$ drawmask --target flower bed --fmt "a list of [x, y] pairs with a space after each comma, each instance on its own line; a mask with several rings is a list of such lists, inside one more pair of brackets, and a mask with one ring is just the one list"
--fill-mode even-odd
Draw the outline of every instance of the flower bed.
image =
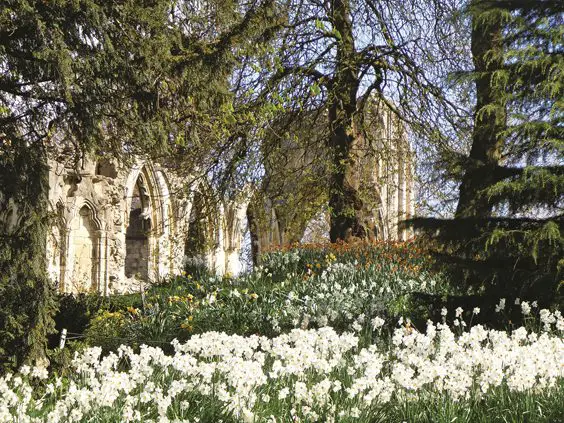
[[[507, 332], [476, 324], [485, 312], [478, 307], [436, 310], [440, 323], [416, 323], [408, 318], [415, 314], [409, 297], [415, 292], [441, 297], [455, 292], [451, 284], [430, 270], [429, 258], [412, 243], [379, 243], [367, 245], [308, 246], [268, 252], [261, 267], [237, 278], [200, 274], [179, 276], [152, 289], [120, 309], [102, 310], [91, 319], [85, 342], [95, 347], [78, 352], [71, 366], [62, 365], [49, 376], [44, 370], [23, 368], [19, 374], [4, 376], [0, 382], [0, 421], [79, 422], [153, 421], [190, 422], [428, 422], [564, 422], [564, 346], [563, 342], [564, 320], [559, 312], [540, 308], [535, 301], [504, 299], [490, 309], [500, 328], [507, 324]], [[520, 320], [526, 327], [514, 326]]]
[[[42, 369], [21, 368], [20, 374], [0, 378], [0, 422], [142, 421], [147, 422], [183, 421], [188, 422], [242, 421], [247, 422], [424, 421], [429, 412], [437, 412], [435, 421], [481, 421], [511, 420], [524, 421], [548, 421], [562, 415], [564, 363], [563, 320], [561, 314], [541, 311], [546, 323], [541, 333], [530, 332], [522, 327], [510, 333], [486, 329], [478, 324], [466, 331], [429, 321], [425, 332], [419, 332], [408, 324], [397, 326], [389, 344], [365, 343], [358, 335], [347, 332], [340, 334], [330, 327], [308, 330], [296, 329], [276, 337], [230, 335], [214, 332], [194, 336], [185, 343], [174, 342], [174, 355], [167, 355], [159, 348], [143, 346], [137, 354], [130, 347], [120, 347], [118, 351], [102, 358], [100, 347], [90, 348], [77, 355], [73, 361], [74, 375], [64, 379], [48, 374]], [[43, 394], [33, 391], [29, 381], [33, 379], [49, 379]], [[381, 322], [375, 321], [373, 338], [378, 340]], [[508, 409], [500, 406], [500, 400], [514, 404]], [[498, 408], [491, 408], [492, 399], [498, 402]]]
[[114, 348], [116, 344], [105, 340], [111, 331], [121, 339], [130, 339], [132, 345], [144, 342], [156, 346], [174, 339], [186, 340], [191, 335], [212, 330], [243, 335], [259, 334], [271, 337], [295, 328], [309, 328], [330, 325], [338, 330], [358, 330], [377, 316], [398, 316], [410, 313], [410, 293], [417, 292], [433, 294], [447, 294], [451, 288], [439, 275], [431, 273], [429, 259], [412, 243], [382, 243], [348, 245], [308, 245], [272, 251], [264, 255], [262, 265], [237, 278], [210, 276], [195, 278], [189, 275], [175, 277], [167, 284], [159, 286], [147, 292], [144, 307], [129, 307], [121, 311], [118, 319], [112, 314], [102, 311], [92, 321], [88, 332], [90, 344], [105, 346], [106, 351]]

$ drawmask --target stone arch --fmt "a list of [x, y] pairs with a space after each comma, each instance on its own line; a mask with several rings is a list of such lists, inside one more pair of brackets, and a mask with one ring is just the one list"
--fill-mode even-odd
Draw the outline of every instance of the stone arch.
[[162, 274], [162, 266], [161, 249], [163, 245], [163, 239], [166, 235], [166, 217], [162, 212], [168, 208], [164, 205], [166, 196], [163, 192], [163, 183], [158, 176], [152, 164], [147, 161], [139, 161], [132, 169], [127, 179], [125, 189], [125, 202], [126, 206], [124, 219], [126, 231], [125, 236], [126, 251], [125, 258], [125, 277], [139, 276], [143, 279], [151, 280]]
[[176, 224], [173, 211], [173, 207], [169, 181], [163, 170], [157, 170], [155, 174], [159, 195], [160, 207], [157, 211], [161, 219], [161, 232], [158, 240], [160, 257], [158, 263], [159, 271], [159, 275], [163, 276], [172, 272], [174, 267], [174, 262], [173, 258], [175, 254], [174, 247], [174, 236], [176, 233]]
[[162, 230], [165, 231], [167, 227], [171, 226], [172, 222], [168, 220], [169, 209], [171, 208], [171, 199], [168, 179], [165, 174], [162, 170], [155, 171], [155, 177], [157, 185], [160, 201], [161, 208], [160, 212], [162, 221]]
[[69, 229], [68, 244], [63, 276], [66, 283], [61, 289], [75, 293], [97, 291], [101, 289], [100, 283], [101, 273], [101, 253], [102, 225], [97, 215], [95, 207], [89, 201], [85, 201], [75, 208]]
[[128, 201], [129, 206], [128, 210], [126, 232], [125, 274], [127, 278], [138, 276], [143, 279], [149, 278], [150, 246], [149, 241], [152, 229], [151, 208], [150, 196], [148, 195], [145, 182], [142, 175], [138, 175], [132, 190], [131, 201]]
[[128, 224], [129, 214], [134, 196], [134, 192], [139, 179], [141, 178], [143, 186], [146, 195], [149, 199], [146, 211], [154, 221], [153, 229], [159, 233], [162, 229], [162, 218], [158, 211], [162, 209], [161, 202], [161, 196], [160, 187], [156, 179], [156, 173], [152, 164], [147, 161], [139, 161], [132, 169], [127, 178], [125, 186], [125, 198], [126, 202], [125, 219], [126, 224]]

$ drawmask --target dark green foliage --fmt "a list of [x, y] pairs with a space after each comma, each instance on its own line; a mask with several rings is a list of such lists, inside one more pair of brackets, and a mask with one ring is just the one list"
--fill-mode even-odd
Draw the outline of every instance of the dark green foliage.
[[44, 160], [44, 152], [40, 149], [31, 150], [15, 148], [0, 155], [0, 166], [4, 171], [0, 173], [0, 215], [5, 223], [0, 226], [0, 368], [20, 366], [26, 359], [30, 361], [45, 359], [46, 336], [54, 330], [52, 317], [56, 309], [54, 290], [47, 276], [44, 252], [48, 232], [50, 229], [49, 220], [40, 212], [46, 209], [47, 195], [47, 171]]
[[[1, 78], [0, 90], [1, 112], [0, 119], [4, 132], [3, 137], [12, 144], [24, 141], [30, 146], [39, 141], [52, 148], [63, 142], [70, 144], [68, 154], [79, 154], [99, 149], [116, 154], [124, 152], [122, 143], [126, 142], [131, 149], [156, 147], [168, 138], [163, 129], [162, 115], [158, 110], [157, 98], [165, 96], [159, 92], [161, 84], [155, 84], [155, 76], [166, 72], [169, 63], [171, 37], [165, 26], [168, 2], [155, 2], [151, 5], [140, 6], [127, 1], [119, 5], [113, 3], [83, 0], [75, 2], [56, 1], [47, 3], [41, 2], [9, 1], [0, 14], [0, 58], [6, 71]], [[151, 37], [138, 37], [143, 32]], [[136, 135], [135, 141], [126, 138]]]
[[[78, 164], [83, 154], [97, 150], [121, 155], [125, 152], [124, 143], [129, 145], [129, 152], [142, 145], [127, 138], [134, 132], [145, 148], [157, 146], [166, 138], [158, 124], [160, 116], [151, 109], [154, 104], [154, 72], [159, 73], [167, 62], [163, 56], [168, 50], [163, 43], [168, 34], [162, 30], [166, 21], [166, 5], [164, 1], [144, 8], [127, 3], [118, 5], [88, 1], [70, 2], [59, 1], [47, 2], [8, 1], [0, 11], [0, 64], [3, 70], [0, 80], [0, 184], [2, 233], [0, 263], [2, 274], [0, 309], [1, 320], [3, 360], [9, 360], [11, 365], [20, 365], [26, 357], [31, 360], [43, 357], [47, 333], [53, 329], [52, 315], [55, 308], [51, 285], [46, 274], [46, 243], [52, 223], [49, 211], [47, 157], [61, 154], [72, 163]], [[145, 42], [140, 43], [132, 35], [138, 31], [159, 32]]]
[[140, 294], [113, 295], [109, 297], [104, 297], [97, 294], [82, 294], [77, 295], [65, 294], [58, 296], [59, 310], [54, 317], [57, 335], [51, 337], [50, 347], [54, 349], [58, 344], [60, 330], [64, 329], [75, 334], [83, 334], [89, 325], [92, 318], [100, 311], [107, 311], [112, 312], [125, 310], [129, 307], [136, 308], [142, 308], [143, 304], [143, 300]]
[[[3, 3], [0, 13], [0, 214], [1, 227], [0, 264], [2, 275], [0, 307], [1, 355], [18, 366], [26, 355], [35, 358], [46, 342], [45, 334], [53, 327], [51, 289], [45, 273], [46, 241], [50, 226], [46, 158], [64, 158], [68, 165], [78, 168], [85, 154], [110, 155], [128, 161], [133, 153], [183, 165], [176, 167], [192, 172], [196, 164], [207, 170], [206, 158], [217, 166], [217, 150], [223, 153], [227, 121], [234, 116], [227, 81], [240, 50], [261, 41], [269, 23], [275, 20], [271, 1], [253, 2], [244, 6], [216, 1], [211, 9], [213, 15], [202, 19], [186, 4], [177, 5], [165, 0], [146, 2], [129, 1], [113, 2], [91, 0], [65, 1], [34, 1], [10, 0]], [[185, 153], [190, 142], [190, 155]], [[212, 20], [216, 26], [210, 31]]]
[[561, 218], [536, 219], [532, 218], [496, 218], [423, 219], [412, 219], [413, 224], [424, 226], [429, 232], [434, 230], [435, 238], [429, 242], [436, 247], [435, 254], [440, 267], [450, 274], [452, 279], [476, 292], [487, 292], [488, 296], [501, 297], [533, 297], [546, 306], [558, 302], [561, 295], [558, 275], [561, 270], [559, 268], [564, 246], [560, 235], [563, 223]]
[[561, 40], [564, 34], [561, 2], [553, 1], [536, 2], [475, 0], [471, 2], [467, 11], [472, 21], [472, 52], [475, 70], [467, 75], [476, 83], [476, 102], [471, 150], [468, 157], [451, 157], [450, 166], [456, 170], [450, 176], [461, 178], [459, 202], [455, 218], [450, 220], [422, 219], [414, 221], [416, 226], [427, 228], [444, 263], [455, 279], [497, 296], [535, 296], [546, 305], [550, 302], [558, 304], [562, 298], [561, 284], [564, 249], [562, 208], [564, 204], [564, 173], [561, 159], [564, 86], [564, 57]]

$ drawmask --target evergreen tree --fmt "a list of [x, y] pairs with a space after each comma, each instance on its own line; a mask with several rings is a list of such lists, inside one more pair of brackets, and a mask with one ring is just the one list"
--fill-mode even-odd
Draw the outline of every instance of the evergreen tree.
[[[76, 164], [77, 170], [85, 154], [111, 155], [127, 161], [134, 154], [172, 159], [188, 168], [214, 162], [216, 153], [222, 149], [226, 127], [233, 115], [230, 93], [225, 91], [225, 82], [237, 61], [238, 54], [259, 41], [273, 19], [272, 1], [241, 3], [207, 1], [205, 8], [196, 7], [199, 3], [160, 0], [148, 2], [129, 1], [113, 2], [90, 0], [68, 1], [35, 1], [11, 0], [3, 3], [0, 13], [0, 183], [0, 355], [7, 366], [21, 365], [23, 360], [35, 360], [44, 358], [46, 335], [53, 327], [54, 296], [46, 275], [46, 242], [51, 220], [48, 197], [47, 157], [59, 154]], [[198, 128], [201, 138], [188, 139], [189, 128]], [[191, 155], [185, 154], [189, 141]]]
[[499, 295], [536, 296], [546, 303], [555, 300], [563, 264], [562, 214], [564, 178], [562, 162], [564, 75], [562, 4], [555, 1], [524, 2], [517, 0], [498, 1], [476, 0], [469, 3], [468, 12], [472, 20], [472, 52], [474, 70], [470, 75], [476, 86], [476, 104], [470, 156], [458, 158], [451, 166], [463, 169], [457, 210], [453, 220], [422, 219], [417, 222], [421, 226], [438, 230], [441, 252], [456, 274], [476, 286], [496, 291]]
[[[133, 9], [126, 3], [118, 7], [89, 1], [75, 2], [43, 2], [9, 1], [0, 11], [0, 62], [3, 70], [0, 82], [0, 155], [2, 200], [0, 205], [3, 221], [2, 230], [0, 292], [2, 299], [0, 318], [0, 348], [6, 365], [21, 365], [24, 359], [35, 360], [44, 358], [46, 334], [53, 329], [54, 295], [46, 274], [45, 252], [47, 235], [50, 228], [47, 155], [59, 149], [78, 165], [82, 156], [96, 148], [123, 154], [119, 140], [111, 136], [116, 125], [122, 126], [125, 134], [135, 129], [140, 134], [147, 135], [150, 123], [141, 118], [152, 105], [149, 74], [130, 66], [132, 61], [146, 62], [160, 51], [166, 35], [154, 38], [149, 45], [138, 43], [136, 47], [132, 37], [137, 30], [151, 32], [159, 16], [164, 24], [167, 10], [159, 3], [149, 10]], [[157, 60], [145, 66], [156, 72], [153, 66], [160, 66]]]

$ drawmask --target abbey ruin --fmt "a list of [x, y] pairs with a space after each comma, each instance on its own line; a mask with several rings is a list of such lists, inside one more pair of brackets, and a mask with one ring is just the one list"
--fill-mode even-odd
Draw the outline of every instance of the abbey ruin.
[[[329, 242], [329, 213], [326, 206], [328, 192], [327, 167], [332, 165], [323, 141], [327, 136], [326, 128], [318, 123], [318, 118], [310, 114], [279, 129], [279, 133], [286, 132], [290, 134], [282, 141], [276, 141], [273, 149], [283, 153], [275, 155], [265, 166], [265, 171], [258, 197], [251, 203], [248, 215], [252, 229], [253, 257], [259, 257], [262, 251], [278, 246], [301, 241], [312, 242]], [[403, 126], [398, 117], [382, 105], [374, 101], [364, 114], [362, 122], [357, 119], [354, 126], [356, 134], [350, 155], [353, 162], [354, 173], [347, 182], [359, 194], [358, 215], [368, 240], [392, 240], [405, 241], [413, 236], [412, 230], [399, 223], [415, 215], [414, 188], [414, 156]], [[304, 212], [303, 202], [313, 203], [313, 213]], [[318, 202], [317, 198], [322, 198], [323, 202]], [[293, 201], [298, 196], [300, 201]]]
[[[79, 172], [59, 161], [50, 161], [49, 196], [52, 209], [56, 217], [47, 245], [48, 268], [51, 278], [61, 292], [97, 292], [103, 295], [138, 290], [144, 281], [154, 281], [171, 274], [180, 273], [183, 267], [186, 235], [188, 228], [192, 204], [192, 192], [186, 189], [185, 184], [173, 173], [149, 161], [140, 159], [130, 166], [121, 165], [107, 160], [96, 161], [87, 159], [82, 162]], [[223, 222], [216, 228], [217, 244], [205, 257], [207, 265], [219, 273], [238, 273], [240, 238], [235, 239], [222, 229], [227, 225], [234, 226], [233, 220], [244, 217], [244, 213], [231, 210], [227, 204], [228, 212], [229, 222]]]
[[[60, 292], [97, 292], [103, 295], [140, 290], [146, 281], [156, 281], [168, 275], [181, 273], [186, 259], [194, 259], [188, 240], [189, 226], [202, 217], [195, 212], [195, 195], [202, 191], [202, 184], [189, 183], [172, 170], [145, 159], [138, 158], [128, 165], [109, 159], [83, 158], [78, 167], [59, 159], [49, 161], [49, 197], [51, 210], [55, 218], [47, 244], [48, 272]], [[409, 231], [400, 227], [399, 222], [414, 215], [412, 161], [410, 149], [403, 131], [400, 135], [389, 114], [369, 117], [374, 120], [371, 124], [377, 127], [378, 143], [370, 148], [361, 135], [354, 154], [358, 173], [352, 183], [364, 193], [363, 222], [370, 234], [370, 239], [404, 240], [410, 237]], [[213, 207], [213, 217], [199, 223], [205, 233], [206, 247], [198, 259], [217, 274], [237, 274], [241, 269], [240, 254], [245, 230], [252, 225], [247, 225], [248, 209], [252, 193], [243, 193], [235, 199], [217, 201]], [[281, 215], [285, 204], [271, 201], [267, 194], [258, 192], [264, 220], [261, 225], [255, 225], [250, 238], [254, 248], [260, 250], [302, 239], [308, 222], [290, 231], [287, 220], [293, 218], [291, 214]], [[293, 190], [291, 185], [283, 189]]]

